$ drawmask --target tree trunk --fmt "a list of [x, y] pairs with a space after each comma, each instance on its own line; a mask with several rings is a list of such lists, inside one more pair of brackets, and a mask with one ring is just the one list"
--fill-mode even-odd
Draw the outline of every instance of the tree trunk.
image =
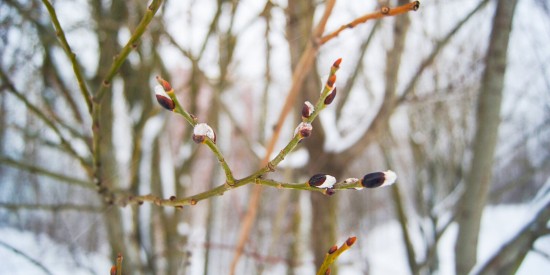
[[473, 157], [469, 171], [466, 177], [465, 190], [459, 206], [457, 218], [459, 230], [455, 248], [455, 252], [456, 274], [467, 274], [476, 262], [479, 231], [482, 213], [487, 199], [487, 195], [492, 175], [492, 167], [500, 120], [500, 113], [505, 72], [509, 37], [511, 30], [513, 15], [518, 0], [508, 0], [506, 1], [497, 1], [497, 5], [488, 49], [485, 62], [486, 66], [483, 75], [477, 108], [477, 123], [475, 135], [473, 142]]

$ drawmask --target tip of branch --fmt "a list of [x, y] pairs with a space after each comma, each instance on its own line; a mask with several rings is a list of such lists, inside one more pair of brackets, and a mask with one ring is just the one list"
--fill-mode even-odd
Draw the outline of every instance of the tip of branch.
[[357, 238], [354, 236], [350, 237], [346, 240], [346, 242], [347, 246], [350, 247], [355, 243]]
[[342, 60], [342, 58], [338, 58], [333, 64], [333, 67], [338, 68], [339, 68]]
[[156, 76], [156, 78], [157, 82], [161, 85], [166, 92], [168, 92], [172, 90], [172, 87], [170, 83], [165, 80], [161, 77], [160, 76]]

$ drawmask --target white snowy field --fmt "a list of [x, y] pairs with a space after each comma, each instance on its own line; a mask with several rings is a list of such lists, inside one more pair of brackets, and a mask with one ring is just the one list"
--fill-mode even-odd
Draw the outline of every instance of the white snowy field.
[[[480, 240], [478, 251], [478, 258], [481, 262], [495, 253], [501, 245], [518, 232], [523, 225], [531, 219], [535, 209], [528, 203], [523, 205], [507, 205], [491, 206], [486, 208], [483, 216]], [[410, 274], [407, 263], [405, 248], [402, 241], [399, 223], [395, 221], [375, 228], [368, 237], [366, 251], [365, 255], [369, 255], [370, 270], [372, 275], [385, 274]], [[458, 232], [457, 224], [452, 224], [443, 235], [439, 245], [440, 269], [440, 274], [454, 274], [454, 251], [455, 239]], [[534, 252], [529, 252], [526, 258], [517, 273], [519, 275], [545, 275], [550, 274], [550, 259]], [[539, 239], [535, 243], [534, 247], [550, 256], [550, 235]], [[352, 267], [348, 270], [346, 268], [342, 274], [358, 274]], [[371, 251], [377, 253], [369, 253]]]
[[[45, 236], [37, 236], [28, 232], [22, 232], [9, 228], [1, 228], [0, 233], [0, 241], [14, 247], [40, 263], [53, 274], [108, 274], [113, 261], [105, 254], [86, 254], [76, 249], [71, 250], [65, 246], [59, 245]], [[398, 222], [391, 222], [375, 228], [371, 231], [364, 247], [368, 250], [364, 255], [368, 255], [371, 274], [408, 274], [405, 251], [401, 238]], [[479, 255], [480, 259], [485, 259], [495, 251], [504, 242], [517, 232], [522, 225], [530, 219], [534, 210], [531, 205], [504, 205], [487, 207], [484, 214], [483, 219]], [[27, 259], [0, 245], [0, 274], [22, 275], [35, 274], [47, 274], [45, 271], [33, 264]], [[440, 245], [440, 274], [453, 274], [453, 253], [454, 241], [457, 231], [456, 225], [452, 225], [442, 238]], [[535, 252], [530, 252], [518, 272], [519, 275], [537, 275], [549, 274], [550, 266], [550, 260]], [[550, 255], [550, 236], [538, 240], [535, 244], [535, 248]], [[342, 274], [362, 274], [358, 265], [342, 266], [340, 270]], [[346, 253], [353, 253], [353, 248], [341, 256], [344, 261]]]

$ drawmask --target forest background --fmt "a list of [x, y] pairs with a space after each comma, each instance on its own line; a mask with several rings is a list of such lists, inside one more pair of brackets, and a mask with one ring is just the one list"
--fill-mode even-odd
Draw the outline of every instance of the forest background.
[[[330, 247], [356, 235], [358, 241], [332, 266], [332, 274], [442, 273], [513, 274], [530, 258], [538, 268], [549, 267], [550, 171], [550, 33], [550, 5], [544, 0], [514, 0], [422, 1], [418, 9], [409, 1], [201, 1], [3, 0], [0, 11], [0, 193], [0, 252], [10, 274], [26, 274], [31, 267], [46, 273], [106, 273], [121, 252], [124, 274], [314, 274]], [[398, 180], [392, 187], [357, 190], [336, 190], [334, 195], [280, 183], [305, 183], [313, 174], [326, 173], [341, 181], [388, 169], [397, 172]], [[193, 121], [163, 109], [155, 100], [156, 75], [169, 80], [183, 109], [216, 131], [216, 143], [193, 143]], [[336, 75], [337, 96], [312, 123], [312, 136], [302, 140], [293, 152], [285, 152], [285, 146], [299, 139], [294, 130], [301, 121], [304, 101], [322, 102], [328, 76]], [[226, 183], [253, 175], [252, 183], [233, 188]], [[274, 168], [267, 163], [283, 150], [286, 158]], [[373, 15], [369, 20], [346, 25], [365, 15]], [[338, 72], [334, 73], [334, 62], [341, 58]], [[498, 214], [507, 217], [495, 226]], [[343, 30], [334, 36], [328, 35], [342, 26]]]

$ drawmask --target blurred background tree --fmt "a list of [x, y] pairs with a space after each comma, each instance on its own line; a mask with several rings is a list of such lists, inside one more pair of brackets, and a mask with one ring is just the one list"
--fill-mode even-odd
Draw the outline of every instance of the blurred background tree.
[[[320, 264], [328, 248], [352, 235], [357, 236], [359, 249], [350, 251], [340, 264], [368, 275], [377, 260], [367, 239], [374, 228], [398, 220], [405, 255], [386, 255], [390, 259], [404, 256], [411, 274], [430, 274], [441, 270], [441, 249], [454, 250], [453, 246], [440, 246], [441, 237], [459, 227], [455, 259], [457, 274], [465, 274], [474, 267], [478, 272], [515, 272], [535, 241], [548, 233], [549, 211], [537, 211], [526, 229], [519, 231], [503, 249], [493, 255], [494, 264], [475, 256], [484, 205], [541, 201], [548, 207], [550, 119], [549, 42], [550, 13], [546, 1], [424, 1], [417, 12], [362, 23], [323, 44], [315, 39], [364, 14], [386, 7], [402, 5], [408, 1], [337, 1], [324, 28], [318, 29], [323, 13], [336, 1], [131, 1], [4, 0], [0, 12], [0, 127], [0, 226], [46, 235], [69, 248], [101, 253], [112, 260], [122, 251], [125, 274], [209, 274], [312, 273]], [[121, 206], [115, 198], [120, 194], [154, 194], [162, 198], [190, 196], [223, 183], [224, 175], [212, 153], [191, 141], [191, 128], [180, 118], [162, 110], [152, 95], [156, 74], [168, 77], [185, 109], [216, 129], [218, 144], [238, 178], [256, 171], [277, 128], [281, 134], [274, 148], [276, 153], [290, 140], [304, 101], [316, 101], [331, 63], [339, 57], [344, 59], [338, 76], [336, 101], [313, 123], [314, 133], [289, 156], [271, 177], [288, 182], [304, 182], [315, 173], [328, 173], [339, 179], [361, 176], [370, 171], [393, 169], [399, 175], [398, 183], [391, 188], [368, 191], [341, 191], [332, 196], [300, 191], [245, 186], [180, 210], [150, 204]], [[53, 26], [46, 4], [51, 2], [82, 74], [79, 82], [59, 32]], [[289, 116], [280, 123], [279, 118], [288, 91], [295, 85], [301, 88]], [[140, 40], [127, 43], [144, 18], [152, 19]], [[306, 69], [297, 66], [310, 47], [314, 58]], [[114, 75], [112, 69], [126, 49], [129, 55]], [[298, 84], [292, 75], [299, 69], [309, 73]], [[95, 263], [74, 256], [74, 262], [91, 268]], [[158, 9], [153, 18], [149, 6]], [[101, 108], [89, 108], [99, 101]]]

